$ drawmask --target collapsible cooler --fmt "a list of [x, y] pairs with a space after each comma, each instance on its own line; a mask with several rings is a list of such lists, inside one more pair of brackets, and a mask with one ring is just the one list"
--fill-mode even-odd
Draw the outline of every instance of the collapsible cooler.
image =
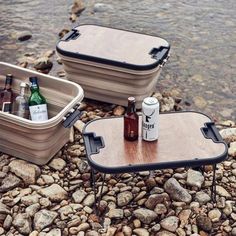
[[66, 128], [72, 126], [74, 121], [78, 118], [79, 111], [75, 109], [83, 98], [83, 90], [78, 84], [46, 75], [33, 71], [5, 63], [0, 62], [0, 88], [4, 87], [5, 78], [6, 74], [11, 73], [13, 76], [13, 81], [12, 88], [14, 92], [19, 94], [20, 87], [20, 83], [23, 82], [29, 83], [29, 76], [37, 76], [41, 92], [46, 99], [48, 104], [49, 120], [42, 122], [36, 122], [16, 116], [12, 114], [5, 113], [0, 111], [0, 151], [32, 162], [38, 164], [45, 164], [58, 152], [63, 145], [69, 141], [70, 130]]
[[95, 25], [82, 25], [73, 29], [60, 40], [57, 45], [57, 54], [61, 57], [68, 79], [80, 84], [85, 89], [85, 97], [107, 102], [123, 105], [127, 105], [127, 97], [132, 96], [136, 97], [137, 105], [139, 108], [143, 99], [151, 94], [155, 90], [157, 79], [163, 66], [168, 59], [170, 46], [166, 40], [158, 37], [127, 31]]

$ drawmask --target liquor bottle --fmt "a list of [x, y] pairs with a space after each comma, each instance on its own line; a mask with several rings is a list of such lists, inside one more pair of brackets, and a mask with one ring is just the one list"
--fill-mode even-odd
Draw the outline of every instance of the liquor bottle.
[[124, 116], [124, 138], [129, 141], [134, 141], [138, 139], [139, 123], [139, 117], [136, 112], [135, 103], [135, 98], [133, 97], [129, 97], [128, 100], [128, 105], [127, 110]]
[[43, 121], [48, 120], [48, 115], [47, 104], [46, 100], [41, 94], [39, 90], [38, 79], [37, 77], [30, 77], [29, 79], [31, 83], [30, 90], [31, 88], [31, 95], [28, 102], [29, 106], [30, 116], [32, 121]]
[[11, 87], [12, 83], [13, 77], [11, 74], [7, 74], [6, 76], [5, 85], [4, 89], [0, 92], [0, 111], [6, 112], [7, 113], [11, 113], [12, 110], [13, 94]]
[[27, 84], [23, 82], [20, 85], [20, 92], [19, 96], [17, 96], [14, 103], [13, 104], [13, 110], [14, 114], [20, 117], [28, 119], [29, 117], [28, 103], [27, 99], [25, 95], [25, 89], [27, 88]]

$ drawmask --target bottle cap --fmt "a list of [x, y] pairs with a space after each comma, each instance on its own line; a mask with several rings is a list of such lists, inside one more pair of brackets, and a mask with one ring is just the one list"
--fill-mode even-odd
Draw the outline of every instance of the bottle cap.
[[37, 83], [38, 79], [36, 76], [31, 76], [33, 77], [29, 77], [29, 81], [32, 83]]
[[23, 87], [25, 88], [29, 85], [27, 83], [23, 82], [21, 82], [20, 85], [20, 87]]
[[129, 97], [128, 100], [128, 102], [135, 102], [135, 98], [133, 97]]
[[6, 79], [5, 83], [11, 85], [12, 85], [12, 82], [13, 78], [12, 74], [8, 74], [6, 75]]

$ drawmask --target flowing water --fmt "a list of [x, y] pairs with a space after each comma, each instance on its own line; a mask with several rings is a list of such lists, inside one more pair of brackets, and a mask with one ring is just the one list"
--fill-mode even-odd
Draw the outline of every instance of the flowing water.
[[[55, 45], [58, 39], [58, 34], [64, 27], [69, 29], [75, 25], [86, 23], [92, 23], [156, 35], [165, 38], [171, 45], [171, 57], [162, 72], [157, 85], [157, 91], [169, 90], [183, 98], [182, 104], [185, 109], [197, 110], [222, 119], [236, 119], [236, 36], [235, 32], [236, 24], [236, 7], [235, 0], [182, 0], [178, 1], [172, 0], [161, 1], [155, 0], [140, 1], [136, 0], [122, 0], [116, 1], [108, 0], [94, 1], [90, 0], [84, 1], [86, 9], [73, 25], [69, 20], [69, 7], [73, 1], [57, 0], [14, 0], [0, 0], [0, 24], [1, 28], [0, 41], [0, 60], [16, 64], [26, 53], [32, 53], [34, 57], [38, 56], [49, 49], [55, 49]], [[16, 36], [21, 31], [30, 31], [33, 37], [29, 40], [24, 42], [17, 41]], [[61, 68], [54, 62], [53, 70], [49, 73], [56, 75]]]

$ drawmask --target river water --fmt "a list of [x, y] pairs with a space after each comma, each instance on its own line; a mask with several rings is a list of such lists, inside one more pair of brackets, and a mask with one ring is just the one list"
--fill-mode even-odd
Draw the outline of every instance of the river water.
[[[11, 1], [0, 0], [0, 24], [1, 28], [0, 41], [0, 60], [15, 64], [27, 53], [31, 53], [35, 57], [50, 49], [55, 49], [55, 45], [58, 39], [58, 33], [64, 28], [70, 28], [76, 25], [86, 23], [92, 23], [129, 30], [156, 35], [165, 38], [171, 45], [171, 57], [162, 72], [157, 85], [157, 91], [168, 90], [183, 98], [182, 105], [185, 109], [197, 110], [208, 114], [214, 118], [236, 120], [236, 36], [235, 32], [236, 24], [236, 7], [235, 0], [182, 0], [178, 1], [172, 0], [161, 1], [157, 0], [148, 0], [144, 1], [134, 0], [121, 0], [117, 1], [107, 0], [96, 1], [90, 0], [84, 1], [86, 9], [73, 25], [69, 20], [69, 11], [72, 1], [58, 0], [19, 0]], [[30, 31], [33, 37], [29, 40], [24, 42], [17, 41], [16, 36], [21, 31]], [[51, 74], [56, 75], [62, 68], [55, 62]]]

